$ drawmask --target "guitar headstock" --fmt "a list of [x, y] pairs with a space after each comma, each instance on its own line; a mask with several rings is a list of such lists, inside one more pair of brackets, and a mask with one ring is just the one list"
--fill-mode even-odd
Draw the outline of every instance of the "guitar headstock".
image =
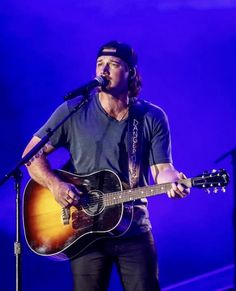
[[219, 187], [223, 192], [227, 191], [225, 190], [225, 186], [227, 186], [229, 182], [229, 176], [225, 169], [221, 169], [219, 170], [213, 170], [209, 172], [204, 172], [200, 175], [199, 175], [194, 178], [192, 178], [192, 183], [193, 187], [204, 189], [209, 193], [210, 193], [210, 189], [212, 188], [214, 193], [218, 192]]

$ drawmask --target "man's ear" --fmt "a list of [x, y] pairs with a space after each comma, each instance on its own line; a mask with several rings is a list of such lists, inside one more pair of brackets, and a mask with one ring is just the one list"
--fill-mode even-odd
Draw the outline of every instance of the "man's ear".
[[136, 69], [135, 68], [131, 68], [129, 71], [129, 80], [131, 80], [135, 78], [136, 76]]

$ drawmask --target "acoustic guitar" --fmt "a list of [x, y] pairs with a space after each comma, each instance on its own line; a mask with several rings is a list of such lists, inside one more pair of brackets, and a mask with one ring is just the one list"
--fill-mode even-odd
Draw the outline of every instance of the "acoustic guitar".
[[[31, 250], [37, 254], [61, 260], [75, 257], [95, 241], [102, 238], [109, 238], [121, 236], [125, 234], [131, 225], [133, 217], [133, 202], [138, 199], [163, 194], [167, 192], [171, 187], [171, 183], [147, 186], [131, 189], [124, 189], [123, 184], [117, 174], [110, 170], [103, 170], [91, 173], [87, 175], [78, 175], [63, 171], [57, 170], [57, 175], [66, 182], [74, 184], [82, 193], [80, 197], [78, 205], [67, 208], [62, 208], [56, 201], [51, 192], [31, 179], [28, 183], [24, 192], [23, 207], [23, 223], [24, 231], [27, 243]], [[225, 187], [229, 182], [229, 176], [225, 170], [214, 170], [211, 172], [206, 172], [193, 178], [179, 180], [178, 182], [189, 188], [194, 187], [209, 190], [212, 188], [215, 193], [220, 188], [225, 192]]]

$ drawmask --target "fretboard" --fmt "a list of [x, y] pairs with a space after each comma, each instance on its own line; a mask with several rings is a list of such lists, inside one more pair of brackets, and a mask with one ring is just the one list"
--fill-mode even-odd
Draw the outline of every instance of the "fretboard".
[[[163, 183], [163, 184], [147, 186], [130, 189], [122, 191], [113, 192], [111, 193], [107, 193], [103, 196], [103, 200], [104, 206], [110, 206], [115, 205], [126, 202], [132, 201], [143, 198], [163, 194], [170, 190], [171, 188], [171, 184], [173, 183]], [[192, 186], [192, 179], [182, 179], [184, 180], [179, 180], [178, 183], [180, 183], [184, 185], [189, 188], [193, 187]]]

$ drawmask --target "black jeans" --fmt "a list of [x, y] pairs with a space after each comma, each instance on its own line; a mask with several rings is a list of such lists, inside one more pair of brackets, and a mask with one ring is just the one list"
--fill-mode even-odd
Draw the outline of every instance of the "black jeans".
[[157, 258], [152, 234], [151, 232], [147, 232], [135, 236], [118, 238], [104, 239], [96, 242], [88, 248], [86, 252], [77, 258], [72, 260], [71, 263], [72, 271], [74, 279], [74, 291], [104, 291], [108, 289], [109, 281], [113, 263], [115, 262], [124, 290], [129, 291], [160, 291], [158, 279]]

